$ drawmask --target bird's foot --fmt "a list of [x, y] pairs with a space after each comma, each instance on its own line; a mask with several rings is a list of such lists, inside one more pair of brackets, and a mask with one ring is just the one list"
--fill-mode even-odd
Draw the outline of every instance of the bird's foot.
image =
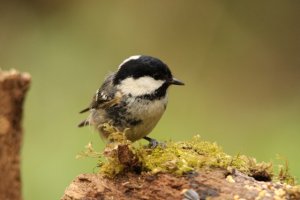
[[165, 146], [167, 145], [163, 142], [160, 142], [155, 139], [145, 136], [146, 137], [142, 137], [149, 142], [148, 147], [152, 149], [153, 149], [159, 146], [163, 148], [167, 147]]

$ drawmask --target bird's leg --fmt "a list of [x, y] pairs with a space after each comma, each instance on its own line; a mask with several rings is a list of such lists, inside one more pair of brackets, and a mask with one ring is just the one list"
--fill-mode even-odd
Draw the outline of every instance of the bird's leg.
[[142, 138], [146, 140], [150, 143], [149, 144], [148, 146], [153, 149], [157, 147], [158, 146], [165, 147], [165, 143], [157, 141], [157, 140], [146, 136]]

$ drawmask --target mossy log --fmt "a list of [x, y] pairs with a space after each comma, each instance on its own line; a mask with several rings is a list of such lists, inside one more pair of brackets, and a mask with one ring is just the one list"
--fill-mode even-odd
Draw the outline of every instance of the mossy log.
[[[160, 174], [152, 175], [145, 173], [140, 175], [128, 172], [124, 174], [121, 174], [112, 179], [106, 177], [101, 174], [82, 174], [75, 178], [66, 190], [62, 200], [107, 200], [112, 199], [125, 200], [133, 200], [137, 199], [146, 200], [169, 200], [180, 200], [184, 199], [189, 200], [205, 199], [220, 200], [240, 199], [259, 200], [267, 200], [300, 199], [300, 192], [291, 186], [278, 183], [257, 181], [253, 178], [239, 172], [238, 171], [232, 174], [228, 174], [227, 170], [217, 169], [212, 169], [205, 171], [199, 171], [193, 174], [178, 176], [171, 174], [164, 173]], [[191, 191], [195, 191], [198, 195], [193, 195]]]
[[21, 189], [20, 166], [20, 151], [22, 140], [23, 135], [21, 121], [22, 123], [23, 105], [25, 96], [30, 84], [30, 76], [27, 74], [23, 74], [13, 70], [6, 72], [0, 70], [0, 175], [1, 179], [0, 186], [0, 200], [22, 200]]
[[[273, 173], [270, 169], [272, 164], [264, 163], [258, 163], [253, 159], [243, 156], [233, 157], [226, 154], [214, 143], [210, 143], [197, 138], [191, 141], [179, 142], [168, 142], [165, 147], [159, 147], [155, 149], [151, 149], [143, 147], [134, 147], [129, 143], [123, 142], [115, 144], [109, 143], [103, 154], [109, 162], [102, 164], [99, 174], [82, 174], [75, 178], [66, 190], [61, 200], [100, 200], [118, 199], [123, 200], [137, 199], [146, 200], [150, 199], [167, 200], [179, 200], [216, 199], [220, 200], [229, 199], [269, 200], [274, 199], [300, 199], [300, 187], [283, 183], [283, 179], [273, 177]], [[87, 152], [96, 155], [89, 144]]]

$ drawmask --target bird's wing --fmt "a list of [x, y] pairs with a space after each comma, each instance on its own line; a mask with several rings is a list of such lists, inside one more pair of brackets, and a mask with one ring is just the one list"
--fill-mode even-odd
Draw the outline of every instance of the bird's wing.
[[115, 105], [119, 103], [121, 99], [121, 93], [117, 91], [115, 87], [113, 85], [112, 81], [114, 77], [114, 74], [112, 74], [108, 76], [102, 85], [97, 91], [93, 98], [91, 103], [90, 106], [79, 112], [82, 113], [83, 113], [88, 111], [92, 109], [96, 109], [99, 108], [104, 109]]

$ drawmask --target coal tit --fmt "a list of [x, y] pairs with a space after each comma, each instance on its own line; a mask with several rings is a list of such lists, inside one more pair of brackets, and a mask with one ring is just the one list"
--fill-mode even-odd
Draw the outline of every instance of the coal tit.
[[160, 60], [151, 56], [139, 55], [135, 55], [124, 60], [119, 66], [118, 71], [109, 75], [105, 80], [101, 87], [96, 92], [89, 107], [81, 111], [80, 114], [90, 110], [90, 116], [77, 126], [82, 127], [86, 125], [93, 125], [100, 133], [102, 137], [107, 138], [109, 133], [105, 132], [102, 125], [107, 122], [121, 131], [124, 131], [127, 139], [133, 141], [143, 138], [149, 141], [151, 145], [156, 145], [157, 141], [147, 136], [152, 130], [158, 122], [166, 108], [167, 102], [167, 90], [170, 85], [184, 85], [184, 83], [174, 78], [168, 66]]

